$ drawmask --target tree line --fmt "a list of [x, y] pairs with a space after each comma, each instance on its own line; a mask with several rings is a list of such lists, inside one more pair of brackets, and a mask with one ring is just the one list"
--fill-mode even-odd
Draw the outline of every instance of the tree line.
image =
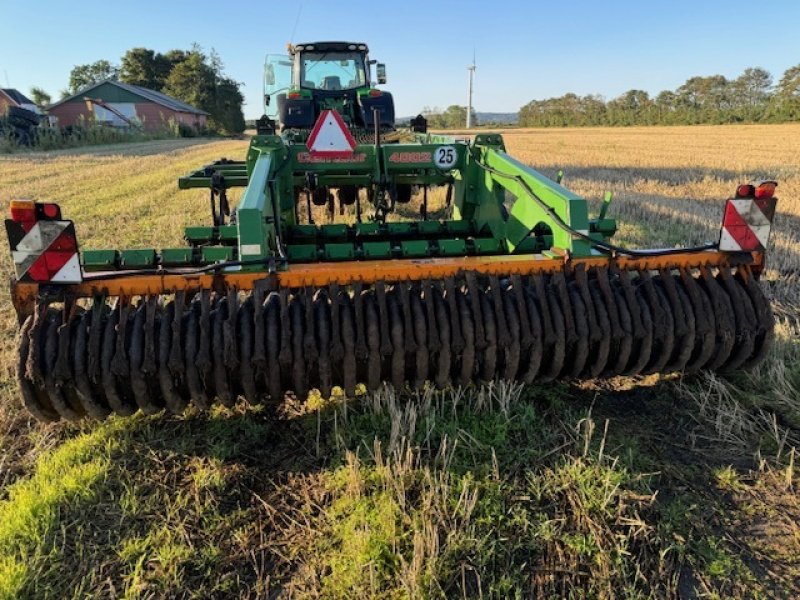
[[[199, 46], [195, 45], [189, 50], [174, 49], [164, 53], [140, 47], [130, 49], [121, 58], [118, 65], [104, 59], [93, 63], [76, 66], [70, 71], [68, 88], [61, 93], [63, 97], [69, 96], [90, 85], [108, 79], [116, 79], [123, 83], [140, 86], [161, 92], [209, 113], [209, 128], [227, 133], [241, 133], [246, 128], [242, 109], [244, 97], [240, 89], [242, 84], [225, 75], [220, 57], [213, 50], [207, 55]], [[35, 88], [31, 91], [35, 103], [41, 100], [42, 90]]]
[[[464, 128], [466, 123], [467, 107], [458, 105], [452, 105], [443, 111], [437, 107], [424, 107], [421, 113], [427, 120], [428, 126], [433, 129], [455, 129]], [[478, 121], [474, 108], [472, 109], [472, 126], [478, 126]]]
[[800, 64], [786, 70], [776, 86], [769, 71], [758, 67], [745, 69], [739, 77], [731, 80], [721, 75], [690, 78], [675, 91], [665, 90], [652, 97], [645, 91], [632, 89], [609, 101], [598, 95], [579, 96], [571, 92], [560, 97], [531, 101], [519, 110], [519, 122], [521, 126], [537, 127], [702, 124], [716, 124], [746, 122], [782, 122], [800, 120]]

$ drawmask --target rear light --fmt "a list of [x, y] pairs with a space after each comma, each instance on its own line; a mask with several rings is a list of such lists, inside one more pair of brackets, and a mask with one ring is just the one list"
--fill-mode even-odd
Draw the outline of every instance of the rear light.
[[36, 213], [35, 202], [28, 200], [12, 200], [10, 203], [11, 220], [18, 223], [32, 223], [36, 221]]
[[744, 184], [737, 186], [736, 193], [737, 198], [749, 198], [754, 196], [755, 190], [754, 186], [749, 184]]
[[59, 219], [61, 215], [60, 214], [60, 210], [58, 205], [54, 203], [46, 203], [42, 205], [42, 211], [45, 217], [49, 219]]
[[762, 200], [772, 198], [777, 187], [777, 183], [773, 181], [762, 181], [755, 189], [755, 198]]
[[287, 93], [287, 99], [299, 99], [301, 96], [300, 92], [296, 91], [291, 91]]
[[382, 91], [377, 89], [371, 89], [369, 92], [369, 96], [372, 97], [379, 97], [382, 95]]

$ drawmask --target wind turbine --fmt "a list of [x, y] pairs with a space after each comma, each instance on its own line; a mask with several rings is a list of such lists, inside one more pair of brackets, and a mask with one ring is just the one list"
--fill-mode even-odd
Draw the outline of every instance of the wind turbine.
[[473, 59], [472, 63], [468, 68], [469, 75], [468, 96], [468, 101], [466, 119], [466, 128], [470, 129], [472, 125], [472, 109], [473, 87], [473, 81], [476, 68], [475, 59], [475, 51], [473, 48]]

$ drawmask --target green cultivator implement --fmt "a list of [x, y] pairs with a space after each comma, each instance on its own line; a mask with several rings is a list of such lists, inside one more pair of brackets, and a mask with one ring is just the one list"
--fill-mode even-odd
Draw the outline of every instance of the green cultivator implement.
[[[707, 369], [727, 372], [750, 367], [763, 358], [772, 336], [773, 314], [757, 283], [775, 204], [773, 181], [740, 186], [725, 206], [720, 241], [691, 249], [627, 250], [611, 243], [617, 224], [604, 213], [590, 218], [586, 200], [506, 154], [501, 136], [481, 133], [470, 142], [421, 132], [382, 126], [377, 107], [369, 124], [341, 97], [348, 114], [327, 107], [337, 99], [329, 94], [322, 105], [312, 98], [313, 127], [299, 128], [265, 118], [243, 161], [220, 160], [178, 180], [180, 189], [210, 189], [211, 223], [186, 229], [185, 248], [78, 250], [73, 227], [56, 205], [14, 200], [6, 225], [17, 271], [12, 297], [21, 323], [18, 374], [22, 398], [32, 414], [44, 420], [167, 410], [179, 414], [190, 402], [205, 409], [217, 401], [229, 406], [241, 395], [249, 402], [280, 401], [288, 391], [303, 397], [313, 387], [327, 397], [336, 385], [352, 396], [360, 383], [373, 390], [387, 381], [396, 388], [461, 385], [500, 378], [532, 382]], [[442, 188], [447, 218], [433, 218], [427, 200], [435, 188]], [[392, 220], [412, 199], [421, 200], [418, 220]], [[245, 188], [235, 211], [229, 209], [227, 190]], [[294, 48], [294, 65], [306, 56]], [[370, 123], [372, 139], [363, 144]]]

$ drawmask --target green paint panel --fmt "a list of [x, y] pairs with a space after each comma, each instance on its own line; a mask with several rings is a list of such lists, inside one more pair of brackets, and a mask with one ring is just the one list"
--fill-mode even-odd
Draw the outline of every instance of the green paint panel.
[[515, 249], [515, 253], [520, 254], [524, 254], [535, 253], [537, 250], [537, 242], [536, 238], [532, 237], [527, 237], [518, 244]]
[[193, 226], [185, 228], [185, 239], [191, 243], [204, 242], [209, 241], [213, 239], [214, 229], [213, 227], [199, 226]]
[[345, 238], [347, 237], [348, 227], [346, 224], [331, 224], [327, 225], [320, 226], [320, 232], [323, 238], [330, 239]]
[[355, 251], [353, 244], [345, 243], [331, 243], [323, 245], [326, 259], [334, 261], [354, 259]]
[[406, 235], [412, 232], [411, 226], [413, 225], [409, 222], [392, 222], [387, 224], [387, 230], [390, 236]]
[[314, 225], [294, 225], [289, 228], [289, 236], [293, 239], [315, 239], [317, 235], [317, 227]]
[[379, 223], [357, 223], [355, 227], [356, 234], [360, 236], [369, 235], [374, 235], [378, 233], [380, 227]]
[[452, 235], [469, 235], [473, 230], [473, 226], [471, 221], [465, 220], [459, 220], [457, 221], [448, 221], [445, 223], [445, 227], [448, 233]]
[[612, 237], [616, 232], [617, 227], [615, 219], [607, 218], [603, 218], [605, 219], [600, 219], [593, 223], [592, 224], [594, 230], [600, 233], [605, 237]]
[[81, 253], [81, 256], [84, 267], [91, 268], [115, 267], [117, 259], [117, 250], [86, 250]]
[[202, 261], [211, 263], [215, 262], [233, 260], [234, 251], [233, 247], [213, 246], [202, 248]]
[[225, 225], [218, 228], [218, 239], [226, 241], [234, 241], [238, 239], [238, 230], [236, 225]]
[[421, 240], [414, 240], [410, 241], [404, 241], [400, 243], [403, 257], [421, 257], [429, 255], [429, 245], [427, 241]]
[[438, 240], [438, 243], [440, 254], [446, 256], [461, 256], [466, 255], [466, 244], [465, 240], [459, 239], [450, 239]]
[[287, 248], [288, 257], [290, 262], [310, 262], [318, 260], [318, 250], [316, 244], [299, 244], [297, 245], [289, 245]]
[[137, 249], [135, 250], [122, 250], [120, 254], [121, 258], [120, 263], [122, 267], [129, 267], [152, 266], [155, 262], [156, 253], [154, 249]]
[[417, 223], [418, 229], [421, 234], [428, 235], [435, 234], [441, 231], [442, 225], [439, 221], [421, 221]]
[[493, 238], [479, 238], [474, 240], [475, 249], [478, 254], [496, 254], [501, 252], [503, 248], [501, 240]]
[[390, 258], [392, 253], [390, 242], [386, 241], [380, 242], [363, 242], [362, 246], [363, 252], [365, 258]]
[[192, 263], [192, 257], [193, 253], [191, 248], [166, 248], [161, 250], [161, 263], [166, 266], [172, 266]]

